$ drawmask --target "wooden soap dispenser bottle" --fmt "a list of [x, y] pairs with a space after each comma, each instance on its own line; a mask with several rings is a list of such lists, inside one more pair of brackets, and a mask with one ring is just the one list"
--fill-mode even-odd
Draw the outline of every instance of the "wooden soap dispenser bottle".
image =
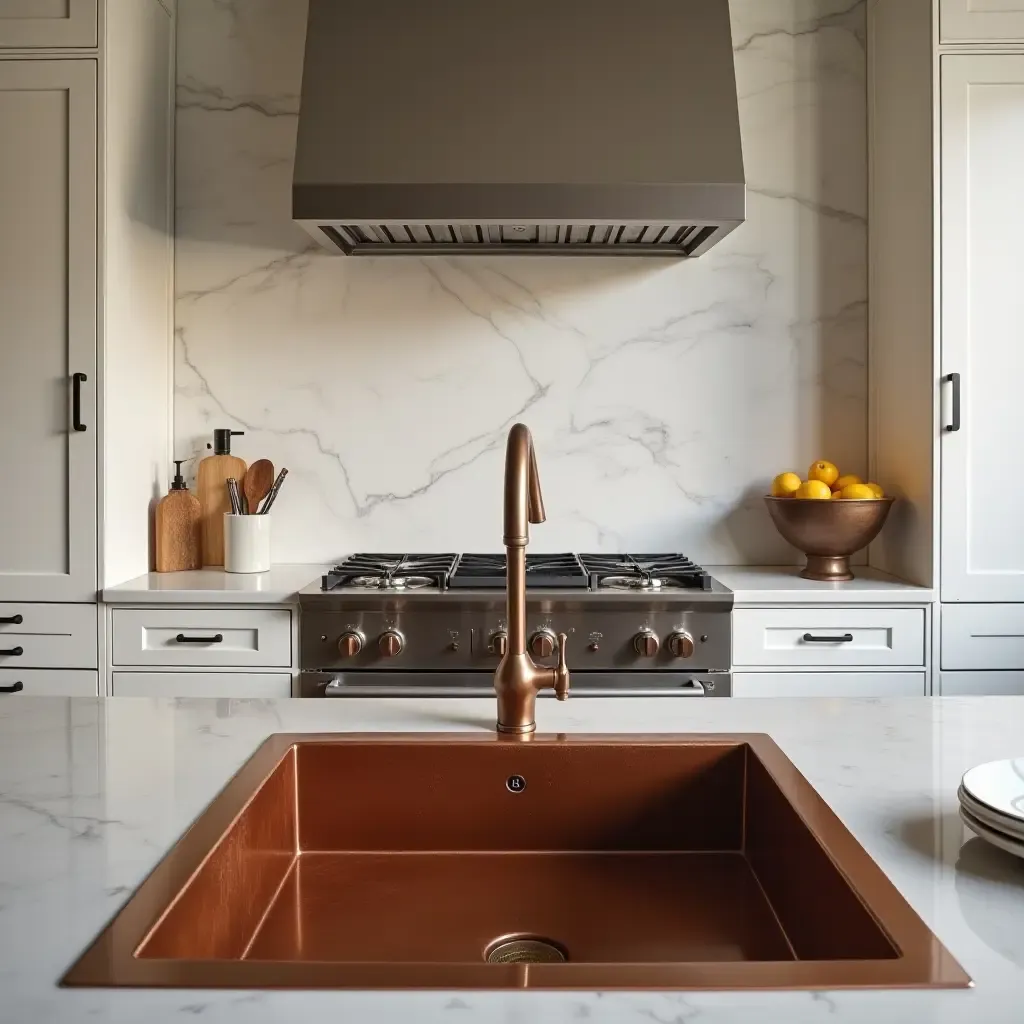
[[168, 572], [201, 569], [201, 503], [187, 488], [181, 472], [182, 460], [174, 460], [176, 469], [170, 492], [158, 502], [155, 514], [155, 526], [156, 572]]
[[245, 461], [231, 454], [231, 436], [241, 436], [244, 432], [225, 429], [214, 429], [213, 454], [201, 460], [198, 466], [198, 495], [201, 506], [202, 526], [202, 561], [204, 566], [222, 566], [224, 562], [224, 541], [223, 516], [232, 511], [226, 481], [232, 477], [238, 480], [240, 488], [247, 469]]

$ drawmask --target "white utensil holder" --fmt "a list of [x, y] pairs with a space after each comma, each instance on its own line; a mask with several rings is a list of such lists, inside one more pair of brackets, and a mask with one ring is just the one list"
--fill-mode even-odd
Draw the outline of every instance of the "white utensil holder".
[[239, 515], [228, 513], [224, 515], [224, 567], [226, 572], [237, 573], [255, 573], [268, 571], [271, 567], [271, 515]]

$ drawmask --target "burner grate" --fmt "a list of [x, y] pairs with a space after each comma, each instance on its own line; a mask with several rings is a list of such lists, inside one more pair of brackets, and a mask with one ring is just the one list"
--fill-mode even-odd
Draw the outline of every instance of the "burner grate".
[[430, 587], [442, 590], [447, 589], [457, 558], [456, 554], [374, 553], [358, 553], [348, 557], [323, 576], [321, 589], [325, 591], [352, 586], [364, 589], [389, 590], [417, 589]]
[[589, 576], [589, 585], [592, 590], [604, 589], [617, 589], [651, 593], [664, 589], [693, 589], [708, 591], [712, 590], [712, 577], [698, 565], [682, 554], [582, 554], [578, 557]]
[[[545, 588], [570, 588], [587, 589], [591, 583], [589, 577], [584, 571], [577, 556], [570, 553], [548, 554], [544, 553], [528, 554], [526, 558], [526, 581], [528, 589]], [[500, 589], [506, 586], [506, 556], [504, 552], [491, 554], [470, 553], [461, 555], [449, 584], [451, 588]]]

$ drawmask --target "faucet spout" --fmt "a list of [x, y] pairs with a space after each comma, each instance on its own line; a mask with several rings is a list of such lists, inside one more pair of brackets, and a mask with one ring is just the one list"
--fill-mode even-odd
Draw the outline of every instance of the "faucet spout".
[[529, 525], [544, 522], [546, 517], [532, 438], [528, 427], [516, 423], [510, 430], [506, 450], [504, 489], [504, 543], [506, 550], [507, 631], [508, 637], [505, 653], [496, 671], [494, 683], [498, 705], [497, 728], [499, 732], [522, 734], [536, 730], [535, 709], [537, 692], [546, 687], [553, 687], [559, 700], [567, 699], [569, 689], [569, 673], [565, 658], [566, 634], [558, 635], [558, 667], [537, 666], [526, 648], [526, 548], [529, 541]]

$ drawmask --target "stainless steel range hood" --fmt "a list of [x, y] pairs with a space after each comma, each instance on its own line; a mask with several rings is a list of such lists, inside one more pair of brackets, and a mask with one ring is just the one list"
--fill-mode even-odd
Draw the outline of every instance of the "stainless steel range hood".
[[745, 190], [728, 0], [310, 0], [293, 191], [293, 218], [329, 249], [351, 255], [483, 253], [700, 256], [745, 219]]

